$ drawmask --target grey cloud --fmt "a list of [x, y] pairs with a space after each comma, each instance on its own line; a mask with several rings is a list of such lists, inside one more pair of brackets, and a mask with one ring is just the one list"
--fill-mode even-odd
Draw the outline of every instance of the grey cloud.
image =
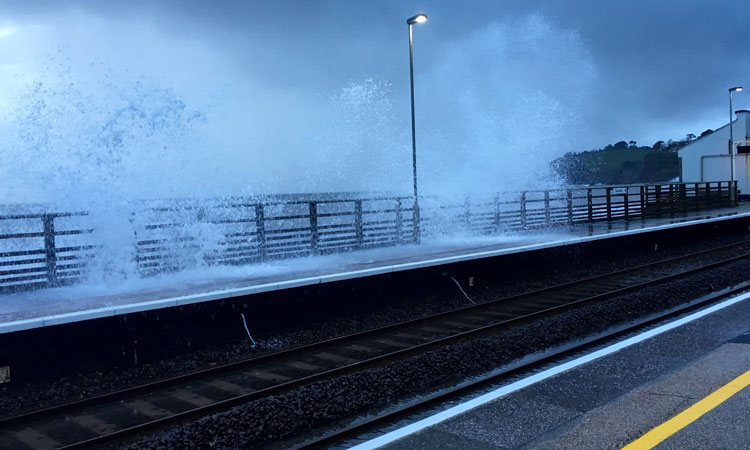
[[[416, 11], [428, 12], [431, 22], [417, 30], [418, 69], [421, 73], [440, 63], [443, 49], [489, 23], [510, 21], [537, 12], [558, 27], [576, 32], [589, 51], [599, 76], [590, 88], [597, 99], [588, 106], [589, 136], [585, 143], [598, 146], [617, 139], [679, 138], [668, 133], [696, 131], [705, 126], [719, 126], [724, 123], [725, 89], [732, 84], [750, 84], [750, 50], [745, 35], [750, 17], [750, 1], [716, 0], [603, 2], [598, 0], [473, 2], [396, 0], [372, 2], [330, 1], [158, 1], [104, 2], [86, 1], [60, 2], [24, 0], [4, 5], [8, 16], [22, 21], [51, 20], [66, 12], [76, 9], [106, 18], [152, 21], [163, 32], [184, 39], [201, 40], [232, 54], [238, 64], [263, 83], [274, 88], [331, 90], [348, 82], [378, 75], [394, 81], [394, 91], [404, 91], [406, 80], [405, 18]], [[736, 99], [740, 108], [750, 106], [750, 100]]]

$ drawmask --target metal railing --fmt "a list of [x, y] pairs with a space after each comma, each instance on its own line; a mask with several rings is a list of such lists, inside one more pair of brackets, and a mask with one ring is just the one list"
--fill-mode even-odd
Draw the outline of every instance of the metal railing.
[[416, 242], [418, 226], [424, 236], [450, 234], [460, 229], [478, 235], [623, 219], [629, 220], [668, 216], [686, 212], [732, 206], [729, 182], [670, 183], [638, 185], [573, 187], [469, 197], [457, 201], [434, 197], [420, 197], [421, 218], [416, 222], [412, 197], [347, 198], [270, 201], [233, 200], [212, 202], [162, 202], [128, 213], [127, 230], [114, 237], [101, 231], [105, 227], [88, 212], [38, 213], [0, 215], [0, 293], [74, 284], [86, 278], [88, 265], [100, 258], [104, 239], [120, 239], [119, 245], [130, 249], [125, 258], [130, 258], [140, 276], [179, 271], [202, 265], [243, 265], [269, 260], [391, 246]]
[[[191, 253], [206, 263], [239, 265], [268, 260], [318, 254], [325, 254], [401, 244], [414, 241], [413, 203], [409, 197], [376, 198], [297, 201], [278, 203], [256, 203], [232, 202], [198, 207], [186, 206], [154, 208], [133, 215], [141, 218], [133, 220], [136, 238], [136, 258], [140, 272], [145, 275], [157, 272], [180, 270], [188, 263], [185, 256]], [[208, 238], [199, 243], [201, 230]]]
[[74, 284], [84, 275], [83, 270], [93, 255], [88, 253], [96, 248], [93, 244], [81, 245], [66, 245], [59, 240], [72, 236], [89, 235], [95, 231], [89, 228], [75, 228], [59, 229], [56, 223], [67, 218], [86, 216], [86, 213], [45, 213], [41, 214], [24, 214], [0, 216], [0, 234], [0, 288], [0, 292], [7, 290], [28, 289]]

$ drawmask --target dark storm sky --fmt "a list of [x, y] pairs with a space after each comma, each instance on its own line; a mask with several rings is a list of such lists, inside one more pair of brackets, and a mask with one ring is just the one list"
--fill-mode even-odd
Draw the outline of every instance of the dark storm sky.
[[[750, 1], [714, 0], [611, 1], [591, 0], [548, 1], [521, 0], [473, 2], [410, 0], [380, 1], [186, 1], [182, 0], [110, 2], [88, 1], [53, 2], [1, 0], [0, 5], [0, 25], [21, 27], [41, 22], [64, 30], [66, 17], [77, 12], [107, 20], [144, 21], [172, 39], [203, 43], [230, 57], [264, 86], [274, 90], [324, 90], [373, 75], [389, 79], [399, 88], [408, 81], [405, 18], [417, 12], [426, 12], [431, 20], [417, 29], [417, 80], [421, 70], [439, 62], [441, 53], [449, 44], [486, 25], [538, 13], [558, 29], [578, 34], [596, 72], [596, 80], [589, 87], [592, 100], [586, 106], [591, 139], [581, 139], [582, 145], [598, 146], [621, 139], [635, 139], [650, 146], [655, 139], [682, 138], [687, 132], [697, 133], [726, 124], [728, 113], [727, 87], [750, 83]], [[750, 91], [736, 96], [736, 108], [750, 108]]]

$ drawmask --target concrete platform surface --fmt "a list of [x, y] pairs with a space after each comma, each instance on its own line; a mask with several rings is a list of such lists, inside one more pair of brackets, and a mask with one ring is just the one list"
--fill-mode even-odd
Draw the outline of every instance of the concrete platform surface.
[[0, 295], [0, 334], [40, 327], [209, 301], [283, 289], [408, 270], [580, 243], [628, 235], [750, 216], [750, 204], [738, 207], [683, 214], [668, 218], [600, 223], [557, 228], [552, 231], [515, 233], [511, 235], [481, 237], [459, 236], [424, 242], [420, 245], [412, 245], [323, 256], [307, 257], [239, 267], [213, 267], [150, 278], [121, 282], [97, 283], [5, 295]]
[[[746, 299], [733, 305], [609, 355], [551, 377], [384, 446], [388, 450], [423, 449], [614, 449], [623, 447], [681, 412], [750, 369], [750, 300]], [[657, 449], [750, 449], [750, 407], [750, 388], [745, 388], [661, 442]]]

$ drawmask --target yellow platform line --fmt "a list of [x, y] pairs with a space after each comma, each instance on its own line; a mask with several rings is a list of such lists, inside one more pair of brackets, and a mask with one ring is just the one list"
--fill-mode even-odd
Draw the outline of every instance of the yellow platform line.
[[750, 384], [750, 372], [749, 370], [710, 394], [671, 419], [661, 424], [626, 446], [621, 450], [640, 450], [651, 449], [680, 430], [696, 420], [725, 401]]

